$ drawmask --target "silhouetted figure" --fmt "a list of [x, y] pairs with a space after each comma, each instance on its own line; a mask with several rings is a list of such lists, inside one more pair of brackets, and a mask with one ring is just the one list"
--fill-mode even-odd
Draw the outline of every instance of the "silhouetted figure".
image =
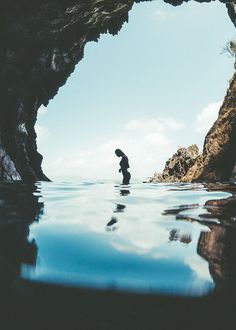
[[126, 185], [129, 184], [131, 176], [132, 175], [128, 172], [129, 164], [128, 157], [119, 149], [117, 149], [116, 148], [115, 153], [118, 157], [121, 157], [120, 166], [119, 172], [122, 172], [123, 178], [123, 182], [121, 183]]

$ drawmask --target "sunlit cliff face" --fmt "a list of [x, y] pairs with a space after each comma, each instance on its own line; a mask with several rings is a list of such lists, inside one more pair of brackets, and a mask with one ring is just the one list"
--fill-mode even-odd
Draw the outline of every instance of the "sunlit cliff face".
[[[111, 1], [107, 0], [91, 0], [87, 1], [65, 0], [56, 1], [50, 0], [40, 0], [32, 2], [25, 0], [20, 0], [16, 2], [12, 0], [5, 0], [1, 2], [0, 23], [0, 61], [1, 65], [0, 74], [0, 97], [1, 101], [0, 124], [0, 177], [2, 181], [20, 179], [30, 182], [38, 180], [48, 180], [41, 168], [42, 156], [37, 152], [36, 135], [34, 127], [36, 122], [38, 109], [42, 104], [46, 106], [51, 98], [55, 96], [61, 86], [65, 84], [67, 79], [73, 71], [77, 63], [83, 58], [84, 46], [88, 41], [97, 41], [102, 33], [117, 34], [124, 22], [128, 21], [128, 15], [134, 3], [142, 1], [124, 0]], [[226, 3], [230, 19], [235, 24], [235, 3], [231, 1]], [[225, 134], [230, 137], [225, 141], [230, 141], [234, 131], [234, 126]], [[173, 5], [179, 5], [184, 1], [164, 1]], [[209, 173], [205, 170], [206, 176], [198, 176], [198, 179], [208, 179]], [[215, 178], [224, 177], [219, 169]], [[226, 147], [229, 151], [234, 146], [227, 142]], [[211, 164], [211, 153], [208, 158]], [[190, 180], [194, 180], [197, 176], [193, 176]], [[218, 161], [214, 166], [220, 166]], [[214, 154], [214, 159], [219, 156]]]

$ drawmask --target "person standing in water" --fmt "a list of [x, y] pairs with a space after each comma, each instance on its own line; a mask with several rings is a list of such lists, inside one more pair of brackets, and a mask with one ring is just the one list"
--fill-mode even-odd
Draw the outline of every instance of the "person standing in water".
[[115, 155], [116, 153], [117, 157], [121, 157], [121, 160], [119, 164], [120, 166], [119, 172], [122, 172], [123, 178], [123, 182], [121, 183], [126, 185], [129, 184], [131, 176], [131, 175], [128, 170], [129, 166], [129, 162], [128, 158], [120, 149], [116, 149], [115, 151]]

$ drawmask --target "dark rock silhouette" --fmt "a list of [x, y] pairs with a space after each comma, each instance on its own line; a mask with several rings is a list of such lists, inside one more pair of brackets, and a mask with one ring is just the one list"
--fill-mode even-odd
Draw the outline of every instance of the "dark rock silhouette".
[[236, 165], [235, 165], [232, 172], [230, 180], [231, 179], [234, 181], [236, 178]]
[[[47, 106], [48, 102], [56, 95], [60, 87], [64, 84], [74, 69], [76, 64], [83, 58], [84, 46], [88, 41], [97, 41], [102, 33], [117, 34], [124, 22], [128, 21], [128, 14], [135, 2], [141, 2], [141, 0], [118, 0], [114, 1], [106, 0], [89, 0], [85, 1], [73, 0], [37, 0], [33, 1], [21, 0], [16, 1], [10, 0], [2, 0], [1, 3], [0, 20], [0, 95], [1, 104], [0, 117], [0, 154], [6, 156], [5, 161], [0, 155], [0, 178], [6, 180], [15, 179], [15, 174], [24, 181], [31, 182], [38, 180], [48, 180], [41, 168], [42, 156], [37, 152], [36, 135], [34, 127], [37, 117], [37, 111], [41, 105]], [[226, 5], [230, 18], [234, 24], [236, 19], [234, 1], [228, 1]], [[225, 148], [229, 145], [231, 150], [231, 140], [234, 136], [227, 131], [225, 136], [229, 138], [225, 144]], [[180, 5], [183, 1], [165, 0], [173, 5]]]
[[0, 185], [0, 290], [1, 294], [0, 301], [0, 305], [4, 297], [3, 293], [9, 294], [9, 290], [13, 289], [21, 279], [21, 268], [22, 264], [25, 264], [33, 266], [36, 264], [37, 250], [37, 246], [35, 240], [29, 240], [29, 225], [38, 220], [43, 211], [43, 203], [39, 202], [38, 197], [33, 194], [37, 187], [27, 187], [21, 184], [6, 184], [4, 185]]

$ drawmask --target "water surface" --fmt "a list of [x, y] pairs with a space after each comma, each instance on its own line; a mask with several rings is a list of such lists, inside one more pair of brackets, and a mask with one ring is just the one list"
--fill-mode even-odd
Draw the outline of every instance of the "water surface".
[[[216, 207], [207, 206], [208, 201], [227, 200], [232, 195], [227, 192], [212, 191], [199, 184], [162, 184], [136, 183], [126, 186], [102, 181], [38, 183], [39, 191], [35, 193], [45, 205], [38, 220], [30, 225], [29, 241], [37, 244], [37, 255], [34, 266], [22, 262], [21, 271], [21, 276], [29, 280], [92, 288], [122, 290], [136, 292], [174, 294], [199, 296], [208, 294], [214, 290], [222, 279], [216, 278], [212, 264], [217, 257], [212, 245], [218, 250], [216, 236], [222, 228], [220, 216], [213, 213]], [[208, 257], [212, 255], [212, 260]]]

